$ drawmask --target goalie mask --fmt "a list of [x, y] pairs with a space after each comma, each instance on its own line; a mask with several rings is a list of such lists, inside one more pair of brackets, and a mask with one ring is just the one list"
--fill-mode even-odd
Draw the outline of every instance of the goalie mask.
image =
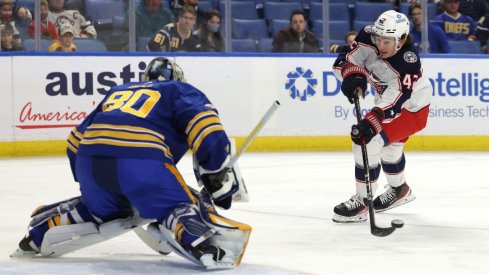
[[157, 57], [152, 60], [148, 65], [143, 75], [142, 80], [145, 81], [157, 80], [158, 81], [173, 80], [182, 82], [186, 82], [183, 71], [176, 63], [164, 57]]

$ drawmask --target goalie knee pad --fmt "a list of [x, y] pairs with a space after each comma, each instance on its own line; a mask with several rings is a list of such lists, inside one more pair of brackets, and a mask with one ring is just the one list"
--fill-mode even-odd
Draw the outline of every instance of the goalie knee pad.
[[207, 268], [231, 268], [240, 264], [243, 255], [251, 232], [251, 227], [247, 225], [225, 218], [217, 213], [209, 199], [198, 193], [194, 192], [198, 200], [198, 205], [188, 204], [183, 204], [176, 208], [163, 222], [160, 226], [160, 228], [168, 243], [176, 253], [189, 260], [199, 265], [203, 265]]

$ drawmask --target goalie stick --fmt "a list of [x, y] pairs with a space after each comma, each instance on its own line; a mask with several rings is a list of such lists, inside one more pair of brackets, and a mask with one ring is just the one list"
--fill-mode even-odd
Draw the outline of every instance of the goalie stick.
[[[240, 146], [227, 165], [221, 172], [219, 176], [221, 180], [222, 180], [230, 169], [231, 169], [242, 154], [249, 146], [253, 140], [258, 134], [273, 115], [280, 105], [279, 101], [275, 100], [251, 132], [247, 137], [241, 146]], [[164, 255], [170, 253], [167, 251], [160, 251], [160, 240], [153, 237], [147, 230], [140, 226], [133, 229], [133, 230], [140, 239], [147, 245], [155, 251], [159, 253]], [[247, 190], [243, 181], [243, 186], [239, 188], [244, 188], [244, 191], [247, 195]], [[163, 243], [163, 249], [165, 246]]]
[[[396, 219], [391, 221], [391, 227], [386, 228], [378, 227], [375, 223], [375, 211], [373, 207], [373, 197], [369, 171], [369, 165], [366, 145], [365, 140], [362, 140], [360, 145], [361, 147], [363, 163], [365, 182], [367, 190], [367, 200], [369, 215], [369, 219], [371, 232], [374, 236], [381, 237], [387, 236], [393, 233], [395, 229], [403, 227], [404, 223], [402, 220]], [[356, 114], [357, 121], [358, 123], [362, 120], [361, 109], [360, 110], [359, 95], [360, 91], [357, 89], [355, 93], [354, 102]], [[353, 130], [358, 132], [358, 129]]]

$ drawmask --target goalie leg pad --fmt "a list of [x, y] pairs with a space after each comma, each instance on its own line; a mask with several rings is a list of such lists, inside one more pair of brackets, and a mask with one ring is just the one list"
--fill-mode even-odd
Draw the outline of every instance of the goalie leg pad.
[[216, 213], [213, 205], [207, 197], [198, 193], [193, 192], [198, 199], [198, 205], [188, 204], [183, 204], [175, 209], [163, 222], [159, 227], [164, 237], [176, 253], [189, 260], [210, 269], [215, 269], [232, 268], [239, 265], [246, 248], [251, 231], [251, 227], [245, 224], [239, 223], [223, 217]]
[[121, 219], [108, 222], [104, 222], [90, 213], [83, 203], [80, 196], [50, 205], [38, 207], [31, 215], [32, 219], [29, 225], [28, 233], [19, 243], [19, 253], [15, 252], [13, 256], [19, 256], [27, 254], [56, 255], [61, 255], [111, 238], [126, 232], [135, 226], [147, 222], [137, 216], [125, 219]]
[[40, 252], [41, 255], [46, 256], [50, 255], [59, 256], [97, 243], [102, 242], [130, 231], [135, 226], [131, 218], [119, 219], [98, 225], [92, 222], [59, 226], [54, 227], [48, 230], [44, 236], [41, 247]]

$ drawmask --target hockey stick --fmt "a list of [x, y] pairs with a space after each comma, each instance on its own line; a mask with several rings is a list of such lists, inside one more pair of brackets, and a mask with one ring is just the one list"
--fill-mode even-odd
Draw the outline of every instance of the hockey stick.
[[278, 108], [280, 105], [279, 101], [275, 100], [273, 103], [251, 132], [247, 137], [243, 143], [233, 156], [230, 161], [226, 166], [230, 169], [231, 169], [244, 151], [248, 148], [252, 141], [258, 134], [274, 113]]
[[[391, 221], [391, 227], [386, 228], [378, 227], [375, 223], [375, 211], [373, 207], [373, 197], [369, 171], [369, 166], [367, 150], [365, 140], [362, 140], [360, 145], [361, 147], [363, 163], [365, 182], [367, 190], [367, 201], [369, 214], [369, 218], [371, 233], [375, 236], [382, 237], [387, 236], [393, 233], [395, 229], [403, 227], [404, 221], [396, 219]], [[359, 100], [359, 91], [357, 90], [355, 94], [354, 101], [357, 121], [359, 124], [362, 118]], [[354, 129], [354, 134], [358, 134], [358, 129]]]
[[[235, 154], [231, 158], [229, 162], [223, 170], [219, 174], [217, 178], [217, 182], [222, 182], [227, 174], [233, 167], [244, 151], [249, 147], [251, 143], [258, 134], [273, 115], [280, 105], [280, 102], [276, 100], [272, 104], [250, 133], [246, 138], [241, 146], [237, 149]], [[238, 201], [248, 201], [248, 192], [246, 187], [244, 181], [240, 181], [239, 191], [240, 189], [244, 193], [238, 192], [233, 195], [233, 200]]]

